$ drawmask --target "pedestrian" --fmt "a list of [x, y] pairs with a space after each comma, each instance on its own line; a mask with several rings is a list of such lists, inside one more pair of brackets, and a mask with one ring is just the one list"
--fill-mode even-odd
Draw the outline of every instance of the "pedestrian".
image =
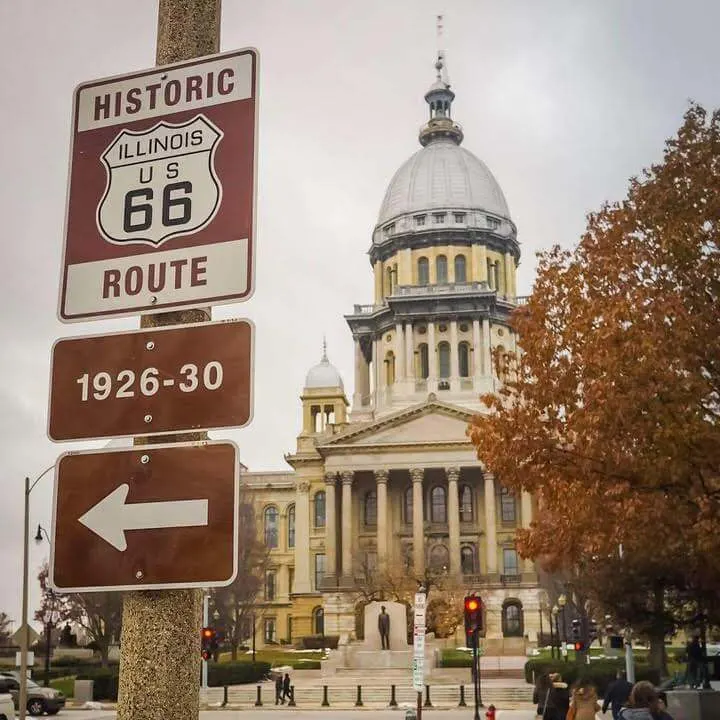
[[703, 651], [699, 636], [695, 635], [690, 643], [688, 643], [686, 648], [687, 652], [687, 683], [692, 688], [698, 687], [702, 685], [701, 672], [701, 668], [704, 660]]
[[667, 694], [663, 691], [658, 691], [658, 710], [652, 713], [654, 720], [673, 720], [672, 716], [667, 712]]
[[623, 671], [618, 670], [616, 674], [616, 680], [610, 684], [605, 694], [602, 706], [602, 712], [606, 713], [609, 705], [612, 713], [613, 720], [618, 720], [620, 710], [627, 702], [630, 696], [632, 689], [632, 684], [628, 682]]
[[290, 677], [288, 673], [286, 673], [283, 680], [282, 685], [282, 692], [283, 702], [286, 697], [289, 701], [291, 698], [291, 682]]
[[566, 718], [570, 704], [570, 693], [568, 685], [564, 681], [560, 673], [553, 673], [549, 676], [552, 683], [552, 689], [551, 693], [554, 705], [557, 709], [561, 719]]
[[596, 715], [600, 710], [597, 691], [594, 685], [582, 679], [577, 681], [572, 690], [572, 698], [567, 716], [567, 720], [595, 720]]
[[552, 688], [552, 683], [548, 673], [541, 673], [537, 679], [533, 694], [533, 703], [537, 705], [537, 715], [545, 720], [549, 720], [548, 709], [548, 705]]
[[563, 682], [560, 674], [542, 674], [538, 678], [532, 701], [537, 704], [537, 715], [544, 720], [565, 720], [569, 701], [569, 696], [567, 684]]
[[621, 709], [619, 715], [619, 720], [654, 720], [659, 709], [659, 700], [658, 695], [654, 687], [650, 682], [644, 681], [640, 681], [633, 686], [628, 703], [628, 706]]
[[282, 696], [283, 692], [283, 678], [281, 673], [276, 676], [275, 683], [275, 705], [284, 704], [284, 700]]

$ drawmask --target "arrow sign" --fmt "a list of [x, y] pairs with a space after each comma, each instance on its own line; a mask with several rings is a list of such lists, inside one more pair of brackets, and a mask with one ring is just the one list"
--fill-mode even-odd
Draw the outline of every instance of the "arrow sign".
[[126, 499], [129, 489], [129, 484], [122, 484], [79, 518], [79, 522], [118, 550], [125, 551], [127, 547], [125, 531], [183, 527], [208, 526], [208, 501], [205, 499], [127, 504]]

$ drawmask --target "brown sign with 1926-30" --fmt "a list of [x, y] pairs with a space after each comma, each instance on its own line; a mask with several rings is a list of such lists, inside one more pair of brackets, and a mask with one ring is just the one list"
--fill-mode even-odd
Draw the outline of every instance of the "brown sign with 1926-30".
[[130, 436], [139, 436], [228, 427], [241, 427], [249, 423], [252, 415], [252, 391], [253, 325], [247, 320], [229, 321], [74, 338], [61, 339], [53, 346], [48, 434], [53, 441]]

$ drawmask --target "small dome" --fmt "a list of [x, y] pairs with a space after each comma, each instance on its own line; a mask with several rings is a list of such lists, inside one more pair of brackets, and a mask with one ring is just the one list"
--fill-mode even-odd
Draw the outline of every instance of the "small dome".
[[326, 345], [324, 342], [321, 362], [310, 369], [307, 374], [305, 384], [305, 389], [318, 388], [339, 388], [344, 389], [343, 381], [339, 372], [328, 360], [326, 349]]
[[451, 140], [435, 140], [411, 156], [394, 175], [385, 194], [377, 222], [381, 225], [401, 215], [443, 209], [481, 210], [510, 220], [508, 206], [500, 186], [486, 165], [474, 155]]

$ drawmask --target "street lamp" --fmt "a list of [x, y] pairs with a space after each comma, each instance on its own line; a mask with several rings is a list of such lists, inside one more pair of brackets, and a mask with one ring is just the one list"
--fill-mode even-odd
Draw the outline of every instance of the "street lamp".
[[54, 605], [56, 600], [51, 590], [50, 597], [53, 604], [44, 611], [42, 617], [46, 633], [45, 675], [44, 682], [45, 687], [49, 686], [51, 642], [51, 636], [52, 630], [57, 624], [60, 618], [60, 614]]
[[[557, 604], [554, 604], [551, 611], [555, 627], [555, 638], [557, 645], [558, 660], [560, 657], [560, 644], [559, 621], [558, 616], [559, 612], [559, 608]], [[551, 620], [551, 628], [553, 623]]]
[[563, 655], [566, 662], [568, 661], [567, 646], [567, 631], [565, 611], [565, 607], [567, 603], [567, 597], [563, 592], [558, 598], [558, 603], [562, 617], [562, 630], [563, 628], [562, 636], [564, 647]]
[[29, 640], [28, 633], [28, 576], [29, 554], [29, 502], [30, 494], [39, 481], [56, 466], [52, 464], [43, 471], [31, 484], [29, 477], [25, 477], [24, 490], [24, 515], [23, 538], [23, 569], [21, 635], [20, 650], [21, 657], [19, 699], [19, 720], [25, 720], [27, 709], [27, 660]]

